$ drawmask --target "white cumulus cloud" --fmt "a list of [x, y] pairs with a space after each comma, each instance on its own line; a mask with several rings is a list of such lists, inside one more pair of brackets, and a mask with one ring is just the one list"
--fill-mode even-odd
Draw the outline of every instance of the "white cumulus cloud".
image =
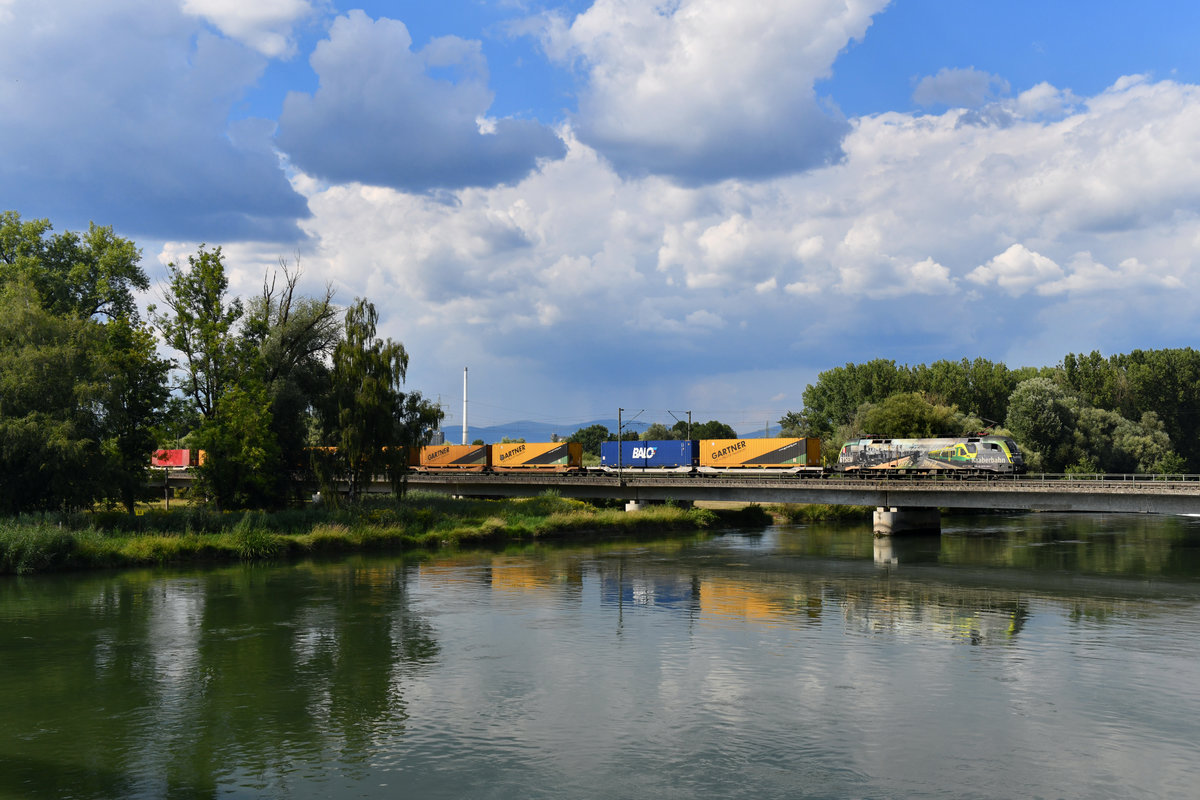
[[1052, 260], [1017, 243], [1012, 246], [983, 265], [978, 267], [967, 276], [972, 282], [982, 285], [995, 284], [1013, 296], [1018, 296], [1038, 286], [1061, 278], [1063, 271], [1059, 265]]
[[759, 178], [794, 172], [838, 160], [840, 140], [847, 130], [846, 123], [821, 105], [813, 89], [815, 81], [828, 75], [836, 56], [850, 41], [863, 36], [873, 16], [885, 7], [888, 0], [805, 0], [773, 0], [744, 4], [712, 0], [674, 0], [668, 3], [647, 3], [642, 0], [598, 0], [587, 10], [570, 21], [550, 16], [542, 32], [546, 48], [553, 57], [578, 64], [586, 76], [576, 121], [578, 136], [609, 159], [623, 174], [665, 174], [685, 183], [700, 183], [732, 177]]
[[207, 20], [226, 35], [244, 43], [266, 56], [275, 58], [291, 56], [295, 50], [295, 43], [292, 37], [294, 26], [314, 13], [311, 3], [306, 0], [191, 0], [183, 0], [183, 10], [187, 13]]

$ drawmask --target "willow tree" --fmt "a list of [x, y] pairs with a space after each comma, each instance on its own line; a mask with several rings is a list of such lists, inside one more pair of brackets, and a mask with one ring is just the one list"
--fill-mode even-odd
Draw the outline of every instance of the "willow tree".
[[394, 452], [403, 445], [404, 394], [401, 390], [408, 364], [408, 356], [402, 343], [376, 338], [378, 315], [373, 304], [366, 299], [358, 299], [345, 313], [344, 337], [335, 347], [333, 357], [333, 392], [335, 400], [338, 455], [347, 476], [351, 498], [358, 498], [369, 484], [373, 475], [391, 471], [388, 466], [394, 466]]

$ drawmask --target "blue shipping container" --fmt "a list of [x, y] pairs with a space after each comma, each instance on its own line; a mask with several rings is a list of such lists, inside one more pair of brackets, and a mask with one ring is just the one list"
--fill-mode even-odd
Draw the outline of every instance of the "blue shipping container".
[[[621, 466], [634, 469], [694, 468], [699, 464], [699, 441], [660, 440], [658, 441], [622, 441]], [[617, 442], [602, 442], [601, 447], [601, 466], [616, 469], [618, 464]]]

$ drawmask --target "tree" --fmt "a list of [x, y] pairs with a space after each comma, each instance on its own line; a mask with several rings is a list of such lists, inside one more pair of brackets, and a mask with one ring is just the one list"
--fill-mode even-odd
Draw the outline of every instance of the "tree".
[[210, 493], [218, 508], [256, 508], [275, 505], [280, 501], [279, 483], [281, 476], [278, 444], [272, 432], [270, 403], [265, 386], [261, 382], [249, 381], [244, 384], [231, 386], [219, 399], [213, 415], [204, 421], [195, 435], [195, 444], [206, 452], [206, 460], [199, 470], [201, 491]]
[[1010, 430], [1025, 453], [1031, 469], [1059, 472], [1072, 462], [1071, 433], [1076, 417], [1063, 390], [1048, 378], [1035, 378], [1023, 382], [1014, 391], [1009, 400], [1006, 427]]
[[378, 316], [374, 305], [365, 299], [357, 299], [345, 314], [343, 339], [336, 345], [333, 355], [333, 392], [336, 404], [339, 456], [348, 476], [351, 498], [358, 498], [374, 475], [388, 469], [386, 448], [401, 446], [399, 419], [402, 415], [403, 395], [400, 390], [407, 370], [408, 356], [401, 343], [376, 338]]
[[694, 440], [709, 439], [731, 439], [738, 438], [736, 431], [730, 426], [715, 420], [710, 420], [704, 423], [693, 425], [692, 430], [692, 435]]
[[961, 435], [963, 431], [962, 417], [954, 407], [932, 403], [920, 392], [913, 392], [894, 395], [877, 403], [867, 403], [862, 406], [853, 423], [862, 434], [890, 438], [924, 438]]
[[186, 269], [173, 262], [168, 265], [169, 281], [162, 294], [166, 312], [158, 313], [155, 306], [149, 307], [151, 317], [167, 345], [181, 354], [183, 360], [178, 364], [183, 374], [179, 387], [192, 401], [205, 419], [213, 417], [223, 392], [237, 381], [245, 365], [234, 328], [245, 312], [239, 299], [226, 299], [228, 284], [220, 246], [210, 252], [202, 244], [196, 255], [189, 255]]
[[822, 434], [832, 433], [839, 425], [849, 423], [863, 402], [877, 402], [897, 393], [911, 390], [912, 379], [908, 370], [900, 370], [892, 360], [876, 359], [861, 365], [851, 363], [820, 373], [816, 384], [809, 385], [803, 393], [804, 413], [811, 429]]
[[911, 370], [913, 390], [925, 392], [935, 403], [945, 406], [953, 406], [965, 413], [973, 414], [997, 424], [1005, 418], [1008, 398], [1017, 385], [1014, 375], [1003, 363], [995, 363], [979, 357], [970, 362], [965, 358], [958, 361], [940, 360], [928, 366], [920, 365]]
[[53, 315], [42, 306], [40, 295], [26, 275], [0, 285], [0, 512], [87, 507], [100, 495], [103, 460], [99, 446], [101, 424], [99, 396], [103, 382], [95, 370], [94, 356], [100, 329], [83, 319]]
[[581, 444], [584, 452], [599, 456], [601, 442], [615, 439], [605, 425], [595, 424], [576, 431], [567, 438], [567, 442], [577, 442]]
[[98, 365], [105, 378], [100, 393], [103, 406], [103, 451], [107, 457], [109, 478], [106, 496], [121, 500], [129, 514], [134, 514], [136, 500], [146, 494], [146, 481], [150, 456], [157, 444], [154, 426], [161, 420], [168, 395], [167, 382], [169, 362], [159, 357], [153, 332], [146, 326], [118, 315], [104, 326], [105, 338]]
[[819, 427], [819, 421], [813, 419], [811, 415], [806, 411], [795, 412], [789, 411], [779, 421], [781, 429], [780, 435], [784, 437], [797, 437], [801, 438], [814, 437], [821, 437], [824, 432]]
[[12, 280], [17, 274], [24, 274], [31, 280], [47, 310], [55, 314], [90, 318], [97, 315], [113, 318], [121, 316], [134, 319], [137, 315], [133, 289], [146, 290], [150, 284], [140, 265], [141, 253], [131, 241], [115, 235], [111, 226], [98, 226], [92, 223], [85, 234], [70, 232], [48, 236], [52, 226], [46, 219], [23, 222], [15, 210], [0, 213], [0, 281]]
[[[5, 355], [15, 355], [14, 375], [40, 363], [47, 369], [28, 386], [39, 395], [30, 416], [13, 428], [11, 443], [21, 441], [23, 435], [41, 429], [43, 455], [32, 475], [47, 476], [56, 469], [44, 447], [52, 443], [67, 448], [58, 454], [65, 466], [86, 451], [86, 473], [75, 463], [78, 472], [58, 498], [65, 503], [80, 504], [101, 498], [120, 499], [130, 512], [145, 483], [148, 462], [155, 443], [152, 429], [166, 397], [166, 364], [157, 356], [154, 339], [139, 321], [132, 291], [149, 287], [140, 265], [140, 252], [132, 242], [115, 235], [111, 227], [90, 226], [86, 234], [67, 232], [51, 236], [48, 220], [22, 222], [17, 212], [0, 213], [0, 281], [28, 333], [4, 344]], [[22, 503], [45, 506], [40, 490], [54, 483], [43, 479], [34, 493], [24, 492]], [[10, 411], [20, 405], [15, 394], [8, 401]]]
[[661, 423], [656, 422], [648, 426], [646, 430], [641, 433], [639, 438], [644, 441], [653, 441], [672, 440], [677, 438], [672, 430]]
[[401, 407], [398, 436], [399, 445], [388, 452], [392, 455], [388, 465], [394, 492], [401, 496], [406, 490], [407, 486], [403, 479], [410, 465], [408, 461], [410, 449], [429, 441], [433, 433], [438, 430], [445, 415], [440, 406], [425, 399], [420, 392], [410, 392], [405, 395]]
[[279, 270], [264, 277], [262, 293], [248, 303], [242, 335], [253, 372], [265, 387], [270, 404], [272, 430], [280, 452], [280, 495], [288, 493], [288, 474], [307, 465], [306, 449], [313, 444], [316, 417], [330, 415], [332, 381], [329, 363], [342, 331], [341, 315], [333, 302], [334, 291], [328, 285], [320, 297], [307, 297], [296, 294], [301, 271], [280, 259]]

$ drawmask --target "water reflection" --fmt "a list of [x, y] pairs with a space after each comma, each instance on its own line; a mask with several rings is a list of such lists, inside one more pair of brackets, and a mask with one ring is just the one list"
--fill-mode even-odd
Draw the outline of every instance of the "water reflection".
[[[2, 739], [0, 792], [10, 796], [105, 797], [218, 796], [221, 786], [280, 789], [304, 779], [302, 764], [330, 762], [357, 763], [378, 732], [402, 735], [406, 718], [405, 681], [434, 661], [439, 650], [430, 626], [407, 607], [407, 569], [401, 564], [382, 566], [327, 565], [292, 568], [232, 568], [190, 577], [164, 578], [148, 573], [129, 573], [114, 579], [48, 577], [0, 582], [0, 607], [4, 613], [0, 647], [0, 685], [6, 719], [26, 721], [18, 735]], [[66, 768], [45, 770], [48, 759]]]
[[0, 580], [0, 795], [19, 797], [361, 796], [392, 789], [417, 796], [588, 797], [676, 794], [719, 796], [981, 796], [981, 787], [1006, 785], [1014, 795], [1165, 796], [1187, 783], [1200, 697], [1200, 521], [1170, 518], [1017, 515], [948, 519], [942, 537], [875, 539], [868, 526], [778, 527], [756, 536], [734, 534], [569, 546], [539, 544], [479, 552], [173, 573], [151, 572]]

